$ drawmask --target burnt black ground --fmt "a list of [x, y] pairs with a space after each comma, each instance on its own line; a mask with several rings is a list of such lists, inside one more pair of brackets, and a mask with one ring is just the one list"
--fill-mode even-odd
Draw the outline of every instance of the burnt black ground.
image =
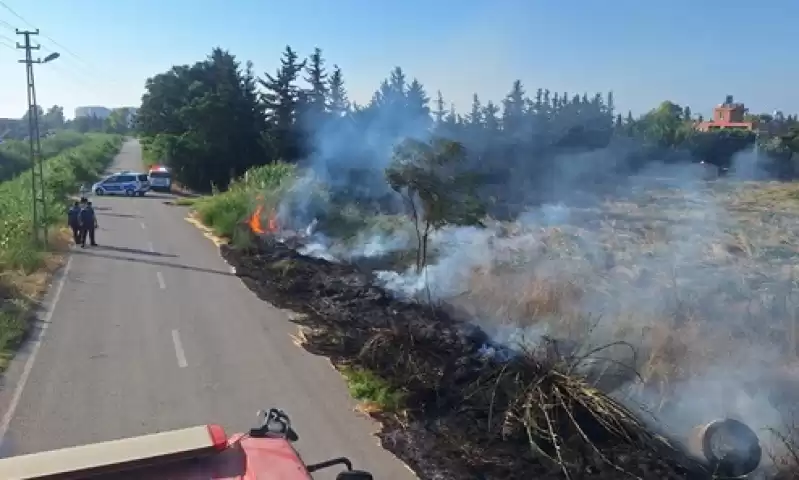
[[[547, 396], [559, 388], [542, 366], [516, 361], [505, 368], [476, 354], [488, 339], [476, 328], [453, 320], [443, 311], [426, 306], [399, 301], [372, 283], [368, 275], [351, 266], [308, 257], [268, 237], [258, 237], [249, 248], [222, 247], [222, 254], [252, 291], [270, 303], [306, 314], [301, 322], [313, 332], [305, 346], [311, 352], [332, 358], [335, 362], [368, 368], [408, 391], [407, 417], [378, 414], [384, 425], [380, 436], [384, 446], [409, 464], [421, 478], [547, 479], [566, 478], [563, 467], [534, 454], [518, 415], [525, 409], [514, 396], [510, 371], [518, 383], [540, 381]], [[552, 423], [562, 444], [561, 453], [570, 479], [615, 479], [627, 477], [649, 479], [704, 479], [712, 477], [706, 470], [677, 451], [636, 432], [634, 422], [624, 427], [631, 440], [625, 440], [601, 427], [587, 410], [576, 405], [571, 413], [581, 429], [578, 433], [562, 410], [554, 409]]]

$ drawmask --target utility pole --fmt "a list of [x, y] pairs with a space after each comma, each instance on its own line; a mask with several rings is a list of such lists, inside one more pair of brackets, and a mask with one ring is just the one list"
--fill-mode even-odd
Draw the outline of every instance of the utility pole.
[[36, 96], [33, 64], [43, 63], [40, 59], [33, 59], [32, 52], [41, 49], [40, 45], [32, 45], [30, 36], [39, 34], [38, 29], [34, 31], [22, 31], [17, 29], [15, 34], [24, 36], [24, 44], [17, 43], [17, 49], [25, 49], [25, 59], [18, 62], [26, 64], [29, 138], [31, 169], [32, 205], [33, 212], [32, 217], [33, 222], [32, 229], [34, 242], [38, 243], [40, 239], [46, 249], [48, 240], [46, 203], [43, 179], [43, 164], [41, 156], [41, 141], [40, 137], [38, 108]]

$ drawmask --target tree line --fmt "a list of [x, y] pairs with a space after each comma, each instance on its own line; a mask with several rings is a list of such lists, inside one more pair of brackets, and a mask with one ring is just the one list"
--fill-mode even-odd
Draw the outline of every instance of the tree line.
[[288, 45], [275, 72], [257, 75], [251, 62], [240, 63], [232, 53], [216, 47], [207, 58], [192, 65], [178, 65], [147, 80], [136, 124], [149, 160], [169, 164], [182, 184], [199, 191], [209, 191], [213, 186], [222, 189], [251, 167], [276, 162], [308, 162], [339, 170], [338, 174], [366, 176], [360, 185], [372, 185], [368, 175], [383, 175], [393, 147], [405, 139], [445, 138], [465, 148], [460, 168], [479, 173], [488, 187], [483, 192], [487, 195], [545, 196], [554, 176], [572, 176], [596, 170], [569, 159], [591, 151], [613, 152], [606, 168], [615, 171], [632, 171], [654, 160], [669, 162], [703, 161], [726, 168], [735, 154], [759, 140], [765, 153], [787, 166], [796, 147], [797, 117], [789, 116], [782, 118], [759, 117], [760, 123], [771, 123], [778, 134], [731, 131], [698, 132], [694, 125], [703, 119], [691, 113], [690, 107], [665, 102], [638, 118], [617, 111], [613, 93], [578, 94], [540, 88], [528, 92], [520, 80], [513, 82], [509, 92], [499, 104], [474, 96], [469, 111], [457, 112], [440, 91], [430, 94], [421, 83], [398, 66], [382, 81], [369, 102], [362, 106], [348, 99], [344, 74], [336, 64], [329, 68], [321, 50], [317, 48], [305, 59]]
[[[128, 121], [131, 108], [116, 108], [111, 110], [111, 114], [105, 118], [100, 118], [96, 116], [83, 116], [68, 120], [65, 118], [63, 106], [54, 105], [46, 110], [40, 106], [37, 107], [40, 134], [44, 136], [65, 130], [69, 130], [81, 133], [97, 132], [123, 134], [131, 133], [133, 123]], [[28, 111], [20, 119], [0, 119], [0, 139], [21, 140], [27, 139], [29, 135]]]

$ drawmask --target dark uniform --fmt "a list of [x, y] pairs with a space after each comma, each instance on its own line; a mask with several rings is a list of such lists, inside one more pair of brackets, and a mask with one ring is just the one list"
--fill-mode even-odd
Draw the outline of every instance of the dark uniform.
[[80, 210], [79, 216], [81, 232], [80, 233], [81, 247], [85, 248], [87, 236], [88, 235], [91, 246], [96, 246], [95, 237], [95, 230], [97, 227], [96, 215], [90, 201]]
[[68, 225], [72, 230], [74, 243], [77, 244], [80, 242], [80, 227], [79, 214], [81, 209], [78, 202], [74, 202], [74, 205], [69, 208], [68, 213]]

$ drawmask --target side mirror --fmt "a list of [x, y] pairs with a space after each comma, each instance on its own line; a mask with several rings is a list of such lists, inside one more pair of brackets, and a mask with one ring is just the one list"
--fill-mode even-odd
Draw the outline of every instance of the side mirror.
[[337, 475], [336, 480], [373, 480], [372, 474], [368, 472], [357, 470], [347, 471], [341, 472]]

